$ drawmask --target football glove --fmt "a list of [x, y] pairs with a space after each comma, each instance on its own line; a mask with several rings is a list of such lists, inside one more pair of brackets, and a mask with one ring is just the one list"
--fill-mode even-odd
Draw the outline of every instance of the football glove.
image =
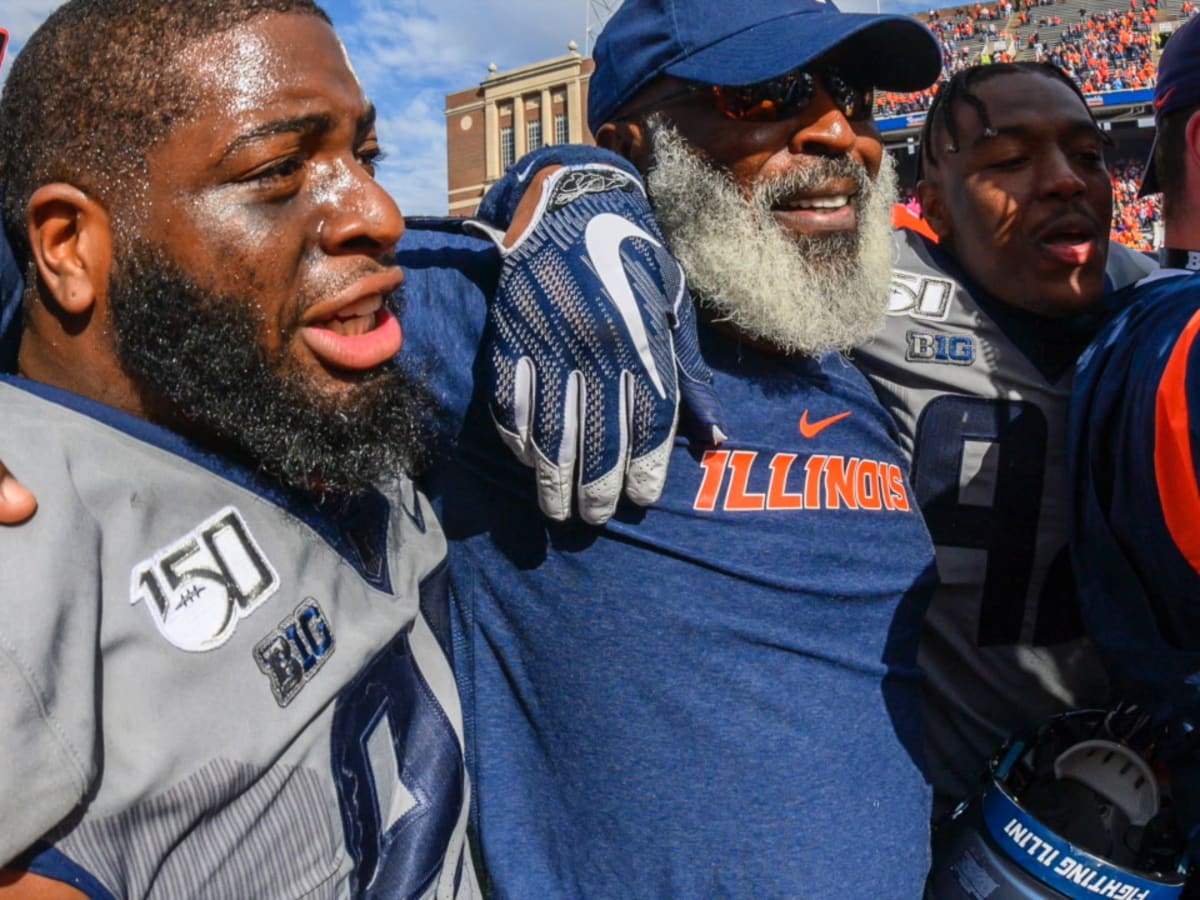
[[[599, 525], [613, 516], [622, 493], [640, 506], [656, 502], [663, 489], [683, 397], [692, 436], [716, 444], [725, 439], [711, 373], [699, 353], [694, 307], [681, 268], [667, 250], [637, 173], [624, 159], [594, 148], [556, 147], [527, 156], [497, 184], [484, 200], [476, 226], [499, 246], [502, 262], [497, 291], [490, 306], [483, 353], [491, 368], [484, 386], [490, 393], [492, 414], [503, 440], [521, 461], [535, 469], [540, 508], [553, 520], [567, 520], [576, 506], [583, 521]], [[535, 215], [508, 248], [503, 233], [534, 173], [548, 165], [566, 163], [543, 182]]]

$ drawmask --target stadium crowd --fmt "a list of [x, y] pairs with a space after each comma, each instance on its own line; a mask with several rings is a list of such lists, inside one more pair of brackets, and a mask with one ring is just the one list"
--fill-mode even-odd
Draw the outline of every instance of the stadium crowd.
[[[990, 4], [977, 3], [945, 10], [931, 10], [923, 19], [936, 36], [942, 49], [944, 68], [941, 81], [927, 89], [911, 93], [877, 92], [874, 112], [879, 119], [926, 112], [944, 82], [969, 66], [1025, 60], [1045, 61], [1061, 68], [1075, 80], [1084, 94], [1153, 88], [1156, 81], [1156, 35], [1153, 27], [1160, 17], [1160, 0], [1128, 0], [1128, 9], [1103, 2], [1079, 4], [1074, 22], [1060, 0], [1003, 0]], [[1159, 197], [1138, 198], [1137, 193], [1142, 164], [1140, 159], [1120, 159], [1111, 164], [1114, 203], [1113, 239], [1138, 250], [1153, 250], [1156, 223], [1162, 219]], [[1182, 0], [1177, 15], [1185, 20], [1197, 14], [1197, 5], [1191, 0]], [[1053, 14], [1044, 7], [1055, 7]]]
[[1162, 218], [1161, 198], [1157, 194], [1146, 197], [1138, 197], [1138, 191], [1143, 175], [1143, 163], [1139, 160], [1118, 160], [1109, 165], [1113, 189], [1113, 210], [1112, 239], [1129, 247], [1140, 250], [1155, 250], [1155, 226]]

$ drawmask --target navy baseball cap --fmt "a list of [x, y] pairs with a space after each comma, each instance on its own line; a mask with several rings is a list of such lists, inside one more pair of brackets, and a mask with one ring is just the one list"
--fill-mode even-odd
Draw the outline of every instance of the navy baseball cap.
[[896, 15], [842, 13], [831, 0], [626, 0], [604, 27], [592, 53], [596, 67], [589, 84], [588, 122], [593, 134], [651, 81], [662, 75], [708, 84], [736, 86], [765, 81], [812, 62], [834, 48], [848, 43], [862, 60], [863, 70], [874, 86], [887, 90], [912, 91], [930, 86], [942, 71], [942, 50], [929, 30], [912, 18]]
[[[1172, 112], [1200, 104], [1200, 19], [1193, 18], [1173, 33], [1159, 59], [1157, 81], [1153, 103], [1155, 111], [1156, 128], [1160, 126], [1164, 117]], [[1158, 137], [1156, 132], [1145, 168], [1139, 196], [1160, 192], [1155, 171], [1154, 160]]]

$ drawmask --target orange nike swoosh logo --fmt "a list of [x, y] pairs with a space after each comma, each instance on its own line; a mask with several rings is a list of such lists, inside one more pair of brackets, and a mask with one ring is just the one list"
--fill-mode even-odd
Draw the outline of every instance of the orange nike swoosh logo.
[[852, 412], [848, 411], [811, 423], [808, 420], [808, 410], [804, 410], [799, 422], [799, 430], [803, 437], [810, 439], [815, 437], [824, 430], [830, 426], [851, 416]]
[[1173, 86], [1160, 98], [1158, 98], [1153, 101], [1153, 105], [1156, 110], [1161, 110], [1166, 103], [1176, 90], [1177, 86]]

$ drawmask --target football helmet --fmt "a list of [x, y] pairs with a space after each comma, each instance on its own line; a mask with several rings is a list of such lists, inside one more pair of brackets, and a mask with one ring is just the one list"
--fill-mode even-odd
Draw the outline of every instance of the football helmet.
[[1145, 718], [1128, 709], [1109, 711], [1091, 710], [1068, 713], [1051, 719], [1031, 734], [1008, 742], [991, 761], [982, 794], [962, 804], [934, 829], [932, 866], [926, 900], [1038, 900], [1056, 898], [1139, 900], [1175, 900], [1181, 896], [1186, 878], [1185, 843], [1171, 815], [1169, 791], [1153, 766], [1153, 734]]

